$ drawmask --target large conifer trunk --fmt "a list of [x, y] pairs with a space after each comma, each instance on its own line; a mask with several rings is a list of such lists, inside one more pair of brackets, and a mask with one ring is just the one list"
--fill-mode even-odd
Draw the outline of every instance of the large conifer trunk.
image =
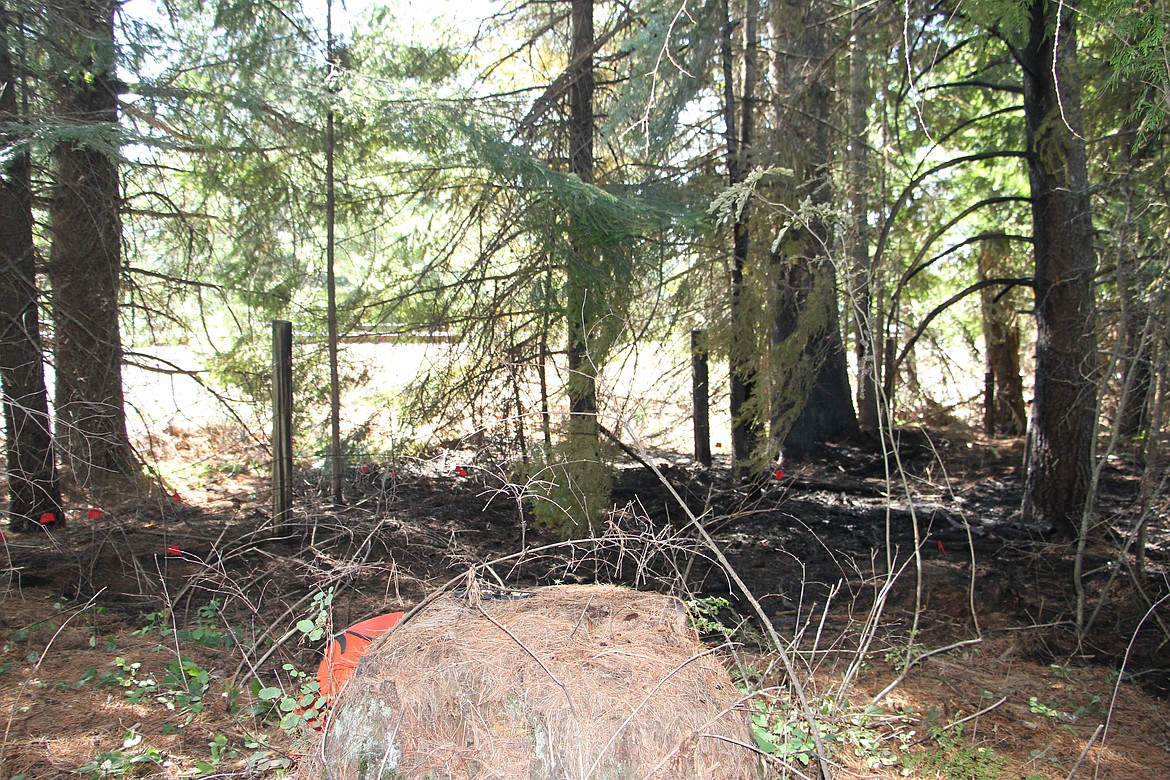
[[[749, 477], [761, 432], [758, 411], [751, 409], [758, 392], [759, 345], [756, 333], [758, 317], [754, 313], [745, 278], [751, 249], [750, 209], [746, 208], [734, 219], [732, 231], [732, 262], [730, 271], [729, 399], [732, 428], [733, 471], [737, 478]], [[748, 1], [741, 26], [733, 23], [729, 0], [722, 2], [722, 53], [724, 134], [726, 143], [728, 184], [733, 187], [745, 181], [752, 169], [758, 71], [757, 19], [759, 4], [754, 0]], [[743, 27], [741, 98], [737, 122], [732, 33], [736, 26]]]
[[[1097, 374], [1094, 290], [1095, 265], [1085, 149], [1080, 118], [1081, 91], [1075, 72], [1076, 52], [1075, 11], [1050, 0], [1033, 0], [1030, 6], [1029, 42], [1021, 52], [1034, 238], [1037, 338], [1035, 395], [1023, 509], [1026, 518], [1051, 526], [1061, 535], [1076, 536], [1088, 496], [1092, 467]], [[1059, 26], [1055, 18], [1062, 7]]]
[[[839, 319], [836, 270], [828, 253], [829, 237], [825, 223], [814, 211], [803, 215], [774, 253], [771, 438], [788, 455], [805, 454], [817, 444], [857, 433], [857, 418], [853, 407]], [[781, 153], [777, 164], [793, 171], [793, 188], [784, 195], [789, 208], [799, 210], [804, 199], [814, 208], [830, 203], [829, 83], [821, 65], [826, 55], [827, 8], [821, 3], [789, 3], [776, 5], [773, 23], [782, 42], [775, 57], [776, 82], [787, 92], [786, 109], [777, 114], [777, 145]]]
[[[2, 387], [6, 450], [6, 475], [10, 495], [9, 512], [15, 526], [32, 525], [49, 513], [55, 522], [64, 522], [51, 436], [38, 315], [30, 181], [30, 159], [26, 148], [20, 147], [20, 138], [0, 138], [5, 148], [17, 145], [0, 176], [0, 383]], [[6, 7], [0, 3], [0, 122], [19, 122], [15, 75], [8, 47], [12, 27]]]
[[52, 245], [50, 259], [55, 335], [57, 432], [75, 472], [83, 479], [94, 471], [129, 473], [134, 466], [127, 435], [121, 372], [122, 354], [118, 317], [121, 250], [120, 188], [116, 154], [117, 95], [115, 90], [113, 25], [114, 3], [109, 0], [62, 0], [51, 8], [50, 29], [63, 67], [56, 72], [55, 85], [58, 119], [75, 127], [78, 140], [58, 140], [52, 151], [55, 185], [50, 207]]

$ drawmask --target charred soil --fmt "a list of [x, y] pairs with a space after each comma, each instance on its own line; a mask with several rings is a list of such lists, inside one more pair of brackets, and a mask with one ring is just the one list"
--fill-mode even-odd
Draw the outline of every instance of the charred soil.
[[[753, 484], [733, 483], [724, 463], [706, 471], [670, 453], [617, 457], [614, 513], [592, 538], [560, 543], [533, 525], [524, 471], [490, 450], [450, 449], [425, 459], [358, 465], [346, 473], [346, 506], [331, 507], [324, 476], [301, 471], [295, 515], [281, 528], [271, 523], [262, 452], [216, 432], [175, 431], [164, 445], [202, 468], [184, 479], [71, 494], [68, 525], [24, 534], [4, 526], [0, 612], [0, 778], [264, 775], [287, 773], [313, 744], [314, 733], [289, 717], [330, 631], [383, 612], [409, 609], [440, 590], [457, 591], [468, 578], [513, 589], [565, 583], [611, 583], [676, 595], [696, 605], [699, 625], [741, 682], [757, 691], [757, 744], [801, 773], [813, 772], [792, 685], [802, 686], [838, 777], [1164, 777], [1170, 762], [1167, 576], [1170, 542], [1164, 522], [1152, 528], [1139, 572], [1131, 543], [1140, 473], [1122, 459], [1110, 464], [1101, 483], [1100, 522], [1078, 561], [1076, 546], [1019, 522], [1021, 441], [980, 439], [963, 432], [906, 431], [895, 448], [838, 444]], [[786, 642], [800, 679], [793, 681], [778, 662], [760, 613]], [[795, 727], [780, 727], [776, 713], [788, 712]]]

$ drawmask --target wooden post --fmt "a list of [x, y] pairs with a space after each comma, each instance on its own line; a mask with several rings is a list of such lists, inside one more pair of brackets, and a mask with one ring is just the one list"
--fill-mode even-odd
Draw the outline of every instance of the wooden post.
[[292, 366], [292, 323], [285, 321], [273, 321], [273, 371], [272, 394], [273, 406], [272, 451], [273, 456], [272, 477], [273, 520], [277, 529], [282, 529], [289, 516], [292, 500], [292, 431], [293, 397]]
[[693, 380], [693, 414], [695, 445], [695, 460], [705, 467], [710, 467], [712, 462], [710, 443], [709, 396], [709, 384], [707, 354], [704, 342], [704, 332], [700, 330], [691, 330], [691, 345]]
[[984, 432], [989, 436], [995, 436], [997, 426], [996, 415], [996, 384], [994, 371], [989, 365], [985, 371], [984, 400]]

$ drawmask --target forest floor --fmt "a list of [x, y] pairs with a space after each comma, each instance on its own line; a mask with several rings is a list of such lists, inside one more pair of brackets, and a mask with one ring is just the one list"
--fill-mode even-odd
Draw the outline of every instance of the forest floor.
[[[1166, 606], [1170, 552], [1164, 507], [1150, 535], [1143, 575], [1118, 551], [1133, 519], [1139, 473], [1122, 459], [1110, 464], [1101, 481], [1101, 527], [1083, 557], [1079, 608], [1087, 628], [1078, 638], [1074, 548], [1015, 521], [1021, 488], [1020, 440], [985, 440], [970, 433], [906, 431], [889, 462], [871, 446], [837, 445], [759, 485], [734, 484], [724, 467], [702, 470], [672, 454], [618, 455], [614, 520], [593, 540], [560, 545], [531, 525], [530, 506], [501, 452], [452, 448], [425, 459], [357, 466], [346, 475], [347, 507], [330, 507], [321, 475], [301, 472], [294, 516], [281, 530], [272, 526], [262, 447], [231, 428], [197, 432], [174, 430], [155, 442], [163, 478], [154, 487], [71, 494], [67, 526], [31, 534], [0, 527], [0, 778], [284, 776], [312, 746], [315, 734], [287, 711], [320, 657], [323, 641], [311, 641], [304, 621], [330, 620], [336, 629], [379, 613], [409, 608], [472, 568], [516, 587], [603, 581], [675, 593], [703, 607], [708, 634], [734, 630], [736, 678], [774, 689], [777, 707], [795, 681], [810, 698], [836, 777], [990, 778], [1170, 778], [1170, 670]], [[788, 777], [812, 772], [807, 730], [794, 715], [791, 727], [771, 725], [773, 756], [789, 761]], [[799, 681], [784, 680], [761, 632], [757, 606], [796, 653]], [[693, 514], [727, 558], [724, 565], [696, 532]], [[729, 584], [727, 565], [747, 584], [751, 599]]]

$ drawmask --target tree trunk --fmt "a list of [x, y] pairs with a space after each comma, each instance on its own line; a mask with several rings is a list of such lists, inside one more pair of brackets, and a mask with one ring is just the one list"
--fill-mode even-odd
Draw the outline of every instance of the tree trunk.
[[[44, 522], [63, 523], [64, 519], [49, 419], [37, 301], [29, 151], [22, 138], [7, 136], [0, 139], [9, 153], [0, 178], [0, 379], [6, 436], [6, 472], [10, 498], [8, 510], [13, 528], [28, 528]], [[0, 122], [18, 124], [21, 119], [17, 95], [17, 79], [8, 47], [10, 41], [17, 39], [6, 6], [0, 3]]]
[[880, 333], [880, 327], [875, 327], [872, 290], [874, 275], [869, 247], [868, 212], [868, 107], [872, 99], [868, 81], [868, 52], [867, 37], [861, 28], [863, 13], [860, 5], [855, 5], [852, 17], [852, 34], [849, 51], [849, 146], [847, 160], [852, 229], [849, 235], [853, 285], [851, 300], [853, 314], [857, 381], [856, 399], [859, 428], [874, 434], [880, 429], [881, 402], [878, 390], [878, 352], [875, 334]]
[[[1151, 407], [1154, 398], [1155, 372], [1153, 367], [1158, 319], [1146, 291], [1156, 288], [1157, 279], [1151, 278], [1150, 265], [1138, 260], [1142, 240], [1140, 229], [1135, 230], [1133, 214], [1140, 213], [1150, 196], [1127, 176], [1123, 179], [1121, 192], [1125, 207], [1123, 220], [1117, 231], [1116, 287], [1120, 306], [1121, 348], [1121, 380], [1117, 416], [1118, 433], [1123, 437], [1135, 439], [1152, 432], [1150, 427]], [[1122, 143], [1118, 151], [1121, 170], [1129, 172], [1139, 169], [1131, 155], [1129, 143]]]
[[[749, 404], [756, 392], [759, 356], [755, 334], [756, 320], [746, 294], [744, 277], [751, 243], [746, 208], [739, 212], [733, 225], [732, 265], [730, 279], [729, 394], [732, 435], [733, 472], [737, 478], [747, 477], [751, 470], [750, 462], [758, 443], [760, 426]], [[722, 2], [722, 34], [721, 51], [723, 82], [723, 106], [728, 185], [733, 187], [743, 182], [751, 169], [750, 149], [754, 124], [755, 83], [757, 79], [756, 3], [750, 0], [744, 26], [744, 62], [740, 111], [737, 123], [730, 0]]]
[[[576, 433], [597, 439], [596, 415], [597, 411], [595, 373], [588, 357], [589, 324], [583, 311], [591, 306], [587, 299], [588, 275], [581, 266], [589, 264], [589, 256], [593, 250], [583, 238], [574, 236], [572, 251], [577, 257], [569, 265], [569, 301], [578, 301], [579, 305], [570, 305], [568, 312], [568, 364], [571, 377], [569, 383], [570, 412]], [[569, 143], [569, 169], [587, 185], [593, 181], [593, 148], [594, 118], [592, 104], [594, 89], [592, 57], [594, 28], [592, 0], [571, 0], [572, 47], [570, 56], [574, 71], [569, 89], [570, 112]]]
[[[591, 352], [590, 340], [603, 313], [606, 291], [596, 281], [600, 249], [578, 223], [570, 226], [570, 256], [567, 263], [565, 291], [566, 306], [569, 415], [564, 445], [563, 472], [560, 476], [561, 506], [567, 513], [567, 524], [559, 524], [564, 535], [574, 533], [578, 527], [593, 528], [601, 513], [608, 509], [611, 490], [610, 476], [602, 458], [597, 417], [596, 379], [602, 346]], [[592, 0], [572, 0], [571, 13], [572, 38], [570, 58], [571, 78], [569, 89], [569, 171], [586, 184], [592, 184], [594, 177], [594, 77], [593, 68], [594, 24]]]
[[[1123, 303], [1122, 321], [1123, 357], [1123, 377], [1117, 425], [1120, 436], [1128, 438], [1137, 438], [1149, 432], [1150, 408], [1154, 386], [1154, 374], [1152, 370], [1150, 337], [1149, 333], [1150, 315], [1147, 309], [1147, 303], [1138, 296], [1133, 296]], [[1121, 289], [1129, 285], [1119, 283], [1119, 292], [1124, 297], [1132, 294]]]
[[712, 465], [712, 457], [710, 441], [709, 386], [708, 354], [705, 342], [706, 334], [701, 330], [692, 330], [691, 335], [693, 419], [694, 439], [694, 457], [699, 464], [708, 468]]
[[1050, 526], [1061, 536], [1077, 537], [1089, 494], [1094, 448], [1093, 435], [1097, 381], [1094, 287], [1095, 264], [1085, 148], [1080, 117], [1081, 92], [1076, 73], [1076, 14], [1070, 6], [1050, 0], [1031, 0], [1028, 43], [1020, 53], [1023, 78], [1035, 261], [1035, 287], [1037, 328], [1036, 385], [1022, 512], [1026, 519]]
[[52, 236], [50, 263], [55, 331], [57, 438], [63, 444], [73, 470], [82, 481], [97, 472], [133, 473], [134, 461], [127, 434], [122, 381], [122, 347], [118, 322], [121, 253], [120, 182], [115, 158], [117, 111], [113, 17], [116, 3], [111, 0], [64, 0], [50, 8], [49, 28], [63, 66], [55, 76], [55, 94], [59, 122], [74, 126], [84, 140], [59, 140], [52, 149], [55, 184], [50, 209]]
[[819, 443], [854, 434], [857, 430], [840, 327], [835, 270], [829, 252], [829, 234], [817, 209], [830, 204], [829, 84], [822, 63], [826, 56], [824, 7], [818, 3], [789, 2], [777, 5], [774, 23], [779, 39], [776, 58], [777, 86], [787, 91], [787, 109], [777, 122], [779, 166], [793, 170], [792, 185], [785, 196], [788, 207], [799, 216], [774, 254], [774, 321], [771, 349], [772, 408], [770, 436], [775, 447], [782, 447], [786, 455], [798, 456], [812, 450]]
[[[1018, 436], [1026, 433], [1026, 414], [1020, 363], [1020, 331], [1014, 304], [1013, 290], [1004, 295], [998, 287], [986, 287], [981, 292], [987, 385], [985, 403], [985, 431], [990, 435]], [[1004, 262], [1010, 251], [1007, 241], [986, 240], [978, 261], [978, 275], [980, 280], [1007, 276], [1010, 269], [1004, 267]]]

